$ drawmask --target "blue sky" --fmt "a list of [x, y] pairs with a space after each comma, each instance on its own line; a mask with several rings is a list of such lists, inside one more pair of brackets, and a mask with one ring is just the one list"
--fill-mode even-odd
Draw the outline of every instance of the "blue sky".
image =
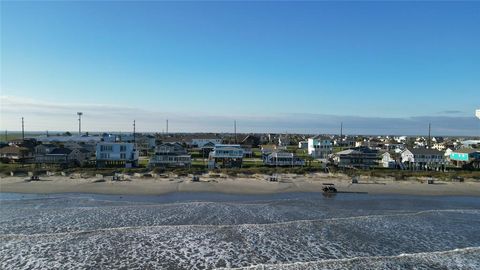
[[19, 130], [18, 120], [22, 115], [29, 119], [31, 130], [75, 130], [75, 112], [85, 110], [85, 128], [92, 130], [129, 130], [133, 119], [138, 119], [144, 131], [162, 131], [164, 119], [169, 118], [175, 131], [230, 131], [232, 119], [239, 119], [243, 131], [334, 132], [341, 121], [350, 122], [350, 133], [372, 133], [421, 134], [420, 128], [433, 121], [439, 133], [480, 135], [480, 120], [473, 118], [473, 112], [480, 104], [480, 2], [365, 2], [300, 2], [224, 2], [187, 3], [133, 2], [1, 2], [1, 63], [2, 129]]

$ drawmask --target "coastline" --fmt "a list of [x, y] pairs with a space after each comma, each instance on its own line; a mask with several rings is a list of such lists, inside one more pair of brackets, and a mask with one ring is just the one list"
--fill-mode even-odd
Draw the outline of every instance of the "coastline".
[[345, 176], [322, 174], [298, 175], [279, 175], [279, 182], [269, 182], [267, 175], [257, 175], [246, 177], [215, 177], [201, 176], [199, 182], [192, 182], [190, 177], [170, 177], [166, 178], [150, 177], [149, 178], [128, 176], [125, 181], [113, 181], [108, 177], [103, 178], [93, 177], [42, 176], [40, 181], [25, 181], [28, 177], [0, 177], [0, 192], [19, 193], [85, 193], [123, 195], [158, 195], [179, 192], [210, 192], [230, 194], [271, 194], [289, 192], [322, 192], [322, 183], [334, 183], [339, 192], [354, 193], [385, 194], [442, 196], [480, 196], [480, 182], [476, 181], [454, 182], [437, 181], [433, 184], [427, 184], [425, 179], [398, 181], [386, 178], [361, 177], [358, 184], [351, 184], [351, 180]]

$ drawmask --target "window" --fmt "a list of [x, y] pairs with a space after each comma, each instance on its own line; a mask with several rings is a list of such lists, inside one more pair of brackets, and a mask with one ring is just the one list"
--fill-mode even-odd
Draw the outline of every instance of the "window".
[[101, 144], [100, 149], [102, 152], [105, 151], [112, 151], [112, 145], [102, 145]]
[[120, 147], [120, 151], [123, 152], [127, 151], [126, 150], [126, 145], [121, 145]]
[[126, 159], [126, 153], [121, 153], [120, 156], [121, 159]]

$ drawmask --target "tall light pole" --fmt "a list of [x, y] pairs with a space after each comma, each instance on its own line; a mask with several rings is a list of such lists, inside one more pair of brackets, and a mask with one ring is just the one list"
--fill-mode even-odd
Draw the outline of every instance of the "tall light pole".
[[133, 140], [135, 144], [136, 140], [136, 123], [135, 122], [137, 121], [133, 120]]
[[429, 123], [428, 132], [428, 140], [427, 145], [430, 150], [431, 146], [431, 123]]
[[79, 127], [78, 128], [79, 132], [78, 130], [79, 136], [81, 136], [81, 116], [84, 114], [81, 112], [77, 112], [78, 118]]
[[25, 140], [24, 127], [24, 117], [21, 118], [22, 122], [22, 140]]
[[235, 140], [235, 144], [237, 144], [237, 131], [236, 124], [236, 120], [234, 120], [234, 132]]
[[340, 141], [342, 141], [343, 135], [343, 122], [341, 122], [340, 133]]

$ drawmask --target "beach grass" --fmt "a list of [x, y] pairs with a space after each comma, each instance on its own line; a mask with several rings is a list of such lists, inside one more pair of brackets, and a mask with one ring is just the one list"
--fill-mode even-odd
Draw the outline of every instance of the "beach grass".
[[[228, 175], [247, 174], [267, 174], [284, 173], [301, 175], [320, 172], [326, 172], [319, 161], [307, 161], [307, 165], [302, 167], [272, 167], [266, 166], [257, 158], [248, 158], [243, 161], [242, 168], [226, 168], [222, 169], [208, 170], [206, 160], [200, 159], [192, 159], [192, 166], [189, 168], [178, 168], [154, 169], [162, 172], [171, 172], [181, 174], [203, 173], [210, 171], [224, 173]], [[448, 181], [463, 178], [476, 180], [480, 181], [480, 170], [471, 171], [451, 168], [448, 172], [436, 171], [419, 171], [395, 170], [384, 168], [375, 168], [366, 170], [354, 169], [341, 169], [330, 167], [330, 173], [339, 173], [351, 176], [361, 176], [381, 178], [391, 178], [397, 180], [407, 180], [415, 178], [420, 178], [431, 177], [437, 179]], [[55, 167], [42, 167], [31, 164], [10, 164], [0, 163], [0, 175], [8, 175], [12, 172], [26, 174], [29, 172], [63, 171], [67, 173], [79, 173], [94, 174], [99, 173], [108, 174], [112, 174], [116, 172], [130, 173], [141, 172], [148, 172], [153, 171], [147, 167], [147, 159], [142, 159], [137, 168], [120, 168], [116, 167], [108, 168], [82, 167], [69, 168]]]

